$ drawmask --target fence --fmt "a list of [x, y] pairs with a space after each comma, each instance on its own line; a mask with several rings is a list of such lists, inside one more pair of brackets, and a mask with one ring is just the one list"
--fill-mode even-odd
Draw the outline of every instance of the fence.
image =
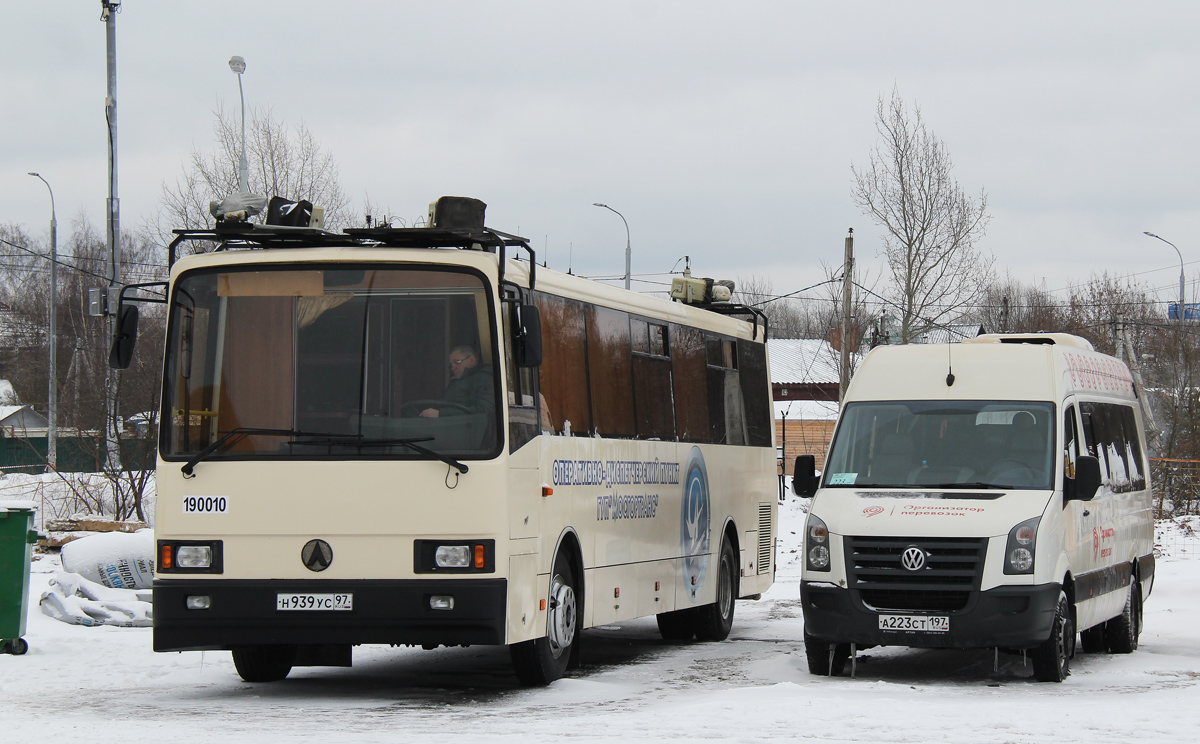
[[1200, 460], [1193, 460], [1162, 458], [1150, 458], [1151, 481], [1155, 492], [1155, 518], [1191, 516], [1200, 514]]

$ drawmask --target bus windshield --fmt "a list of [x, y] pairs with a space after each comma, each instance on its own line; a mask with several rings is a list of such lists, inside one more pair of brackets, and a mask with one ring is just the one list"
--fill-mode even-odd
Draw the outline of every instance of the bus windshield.
[[1053, 488], [1054, 405], [1048, 402], [964, 401], [909, 401], [859, 402], [847, 404], [830, 451], [823, 477], [823, 486], [835, 488], [891, 488], [1002, 489], [1006, 488], [1045, 489]]
[[173, 291], [165, 373], [162, 451], [164, 458], [176, 460], [192, 457], [369, 458], [484, 458], [498, 453], [498, 384], [494, 309], [482, 275], [444, 267], [392, 269], [315, 264], [285, 269], [254, 267], [192, 271], [179, 278]]

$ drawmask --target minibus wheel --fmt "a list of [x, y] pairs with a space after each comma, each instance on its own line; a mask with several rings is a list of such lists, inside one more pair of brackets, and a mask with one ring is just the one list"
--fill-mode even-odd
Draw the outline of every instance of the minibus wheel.
[[1049, 638], [1032, 651], [1031, 657], [1035, 679], [1047, 682], [1062, 682], [1070, 673], [1070, 659], [1073, 654], [1075, 633], [1069, 601], [1065, 592], [1060, 593]]
[[1122, 613], [1105, 624], [1105, 633], [1109, 650], [1113, 653], [1131, 653], [1137, 649], [1142, 625], [1142, 600], [1140, 583], [1134, 575]]
[[727, 638], [731, 630], [734, 618], [735, 602], [738, 590], [738, 559], [728, 539], [723, 539], [717, 574], [716, 601], [711, 604], [696, 608], [695, 634], [699, 641], [721, 641]]
[[580, 604], [577, 595], [577, 586], [571, 564], [561, 551], [556, 558], [552, 571], [547, 616], [547, 631], [544, 637], [510, 645], [510, 651], [514, 670], [519, 681], [526, 686], [544, 686], [564, 676], [571, 658], [573, 649], [578, 642]]
[[255, 645], [233, 648], [232, 655], [235, 667], [240, 677], [247, 682], [270, 682], [282, 680], [288, 676], [293, 665], [297, 647], [289, 645]]
[[845, 643], [833, 644], [817, 639], [806, 632], [804, 634], [804, 641], [809, 673], [820, 676], [839, 676], [843, 673], [850, 654], [849, 644]]

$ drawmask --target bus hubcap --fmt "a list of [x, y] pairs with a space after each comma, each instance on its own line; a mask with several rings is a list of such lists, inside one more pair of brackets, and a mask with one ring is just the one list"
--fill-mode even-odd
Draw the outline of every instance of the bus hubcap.
[[555, 575], [551, 592], [552, 606], [549, 629], [549, 639], [555, 658], [573, 642], [575, 631], [576, 604], [574, 592], [570, 586], [563, 582], [560, 576]]

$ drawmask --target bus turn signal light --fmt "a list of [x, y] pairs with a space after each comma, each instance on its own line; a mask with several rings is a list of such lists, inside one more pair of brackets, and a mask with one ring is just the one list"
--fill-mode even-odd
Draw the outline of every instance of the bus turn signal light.
[[481, 569], [485, 567], [485, 546], [481, 544], [476, 544], [474, 547], [474, 568]]
[[168, 544], [161, 545], [161, 554], [159, 564], [161, 569], [169, 569], [173, 568], [172, 546]]

